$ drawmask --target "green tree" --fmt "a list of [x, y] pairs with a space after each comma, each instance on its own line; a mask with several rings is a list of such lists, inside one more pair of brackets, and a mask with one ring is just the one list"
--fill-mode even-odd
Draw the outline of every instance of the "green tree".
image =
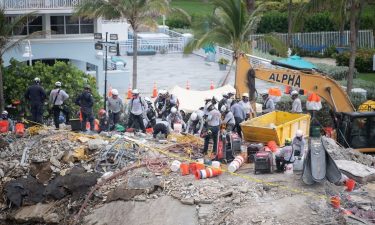
[[5, 106], [4, 92], [3, 77], [3, 55], [8, 51], [13, 48], [17, 46], [26, 39], [27, 39], [31, 36], [25, 36], [19, 39], [12, 39], [13, 36], [18, 34], [22, 32], [23, 28], [26, 24], [28, 19], [33, 14], [25, 14], [21, 16], [15, 18], [11, 21], [5, 14], [4, 9], [0, 8], [0, 110], [3, 111]]
[[76, 14], [83, 17], [90, 18], [96, 18], [103, 17], [107, 19], [126, 19], [133, 31], [133, 70], [132, 87], [133, 89], [137, 88], [137, 56], [138, 46], [137, 41], [138, 37], [137, 34], [142, 26], [155, 27], [157, 24], [156, 19], [161, 15], [169, 14], [172, 11], [177, 11], [189, 18], [187, 14], [183, 10], [170, 7], [169, 0], [84, 0], [76, 9]]
[[[4, 89], [7, 94], [6, 97], [6, 102], [10, 103], [16, 100], [20, 100], [21, 102], [25, 102], [24, 95], [25, 91], [32, 82], [35, 77], [39, 77], [41, 79], [42, 85], [48, 94], [54, 87], [55, 82], [59, 81], [62, 82], [62, 87], [70, 96], [66, 103], [73, 112], [78, 112], [78, 107], [74, 103], [75, 98], [82, 92], [85, 84], [88, 84], [92, 87], [96, 87], [96, 81], [94, 77], [85, 73], [69, 63], [61, 62], [58, 61], [52, 66], [47, 65], [37, 61], [32, 67], [28, 66], [24, 63], [11, 59], [10, 66], [4, 69]], [[92, 92], [95, 102], [95, 110], [97, 111], [101, 105], [101, 97], [96, 88], [92, 88]]]

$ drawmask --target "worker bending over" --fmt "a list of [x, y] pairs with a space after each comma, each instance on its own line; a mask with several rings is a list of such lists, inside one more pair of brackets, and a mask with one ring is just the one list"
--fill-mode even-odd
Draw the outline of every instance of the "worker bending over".
[[262, 113], [264, 114], [275, 111], [275, 104], [272, 98], [270, 97], [268, 93], [264, 93], [262, 94], [263, 102]]
[[146, 103], [143, 98], [140, 97], [140, 92], [136, 89], [135, 88], [132, 92], [133, 96], [129, 103], [129, 111], [128, 128], [136, 128], [136, 123], [137, 123], [144, 134], [146, 131], [144, 124], [143, 118], [148, 107]]
[[167, 120], [169, 124], [172, 129], [175, 129], [174, 124], [176, 124], [177, 123], [182, 125], [182, 129], [185, 129], [186, 124], [185, 123], [180, 112], [178, 111], [176, 107], [172, 107], [171, 110], [170, 114], [167, 116]]
[[241, 123], [246, 119], [246, 113], [244, 108], [243, 108], [241, 104], [239, 104], [237, 100], [234, 100], [233, 104], [232, 104], [231, 108], [230, 108], [234, 116], [235, 120], [235, 127], [234, 129], [238, 134], [241, 138], [242, 136], [242, 130], [240, 124]]
[[228, 132], [234, 131], [233, 130], [235, 126], [235, 119], [233, 113], [226, 107], [228, 106], [223, 105], [220, 110], [222, 114], [223, 119], [222, 124], [223, 125], [225, 126], [225, 130]]
[[162, 110], [166, 102], [166, 95], [167, 91], [163, 89], [161, 89], [160, 91], [159, 89], [159, 93], [157, 98], [155, 99], [154, 104], [155, 109], [158, 115], [158, 118], [162, 118]]
[[190, 117], [187, 123], [186, 132], [186, 133], [193, 134], [197, 134], [199, 135], [202, 131], [204, 124], [203, 114], [201, 112], [197, 111], [198, 112], [193, 112]]
[[162, 119], [163, 118], [167, 117], [170, 113], [172, 108], [175, 107], [177, 110], [179, 106], [179, 103], [177, 97], [175, 95], [171, 94], [170, 95], [168, 91], [166, 91], [165, 98], [165, 103], [161, 111], [162, 115]]
[[301, 130], [297, 130], [296, 132], [296, 136], [294, 137], [292, 141], [292, 145], [294, 152], [294, 156], [302, 156], [304, 155], [304, 151], [305, 141], [303, 137], [303, 131]]
[[168, 138], [167, 137], [170, 133], [171, 132], [171, 128], [169, 124], [166, 120], [158, 120], [153, 128], [153, 138], [156, 138], [158, 134], [160, 134], [164, 135], [164, 138]]
[[208, 149], [208, 147], [210, 139], [212, 138], [213, 142], [213, 153], [216, 154], [217, 150], [218, 134], [221, 122], [221, 115], [219, 111], [212, 105], [212, 103], [207, 104], [208, 114], [206, 121], [207, 121], [207, 133], [204, 139], [204, 146], [203, 153], [207, 155]]
[[293, 163], [295, 159], [294, 157], [294, 153], [293, 148], [291, 145], [291, 141], [289, 138], [285, 140], [285, 147], [281, 148], [276, 154], [276, 167], [278, 172], [284, 172], [286, 164], [288, 164]]
[[301, 113], [303, 112], [302, 107], [301, 100], [300, 100], [298, 92], [295, 90], [291, 92], [291, 97], [293, 101], [292, 105], [292, 109], [291, 112], [294, 113]]

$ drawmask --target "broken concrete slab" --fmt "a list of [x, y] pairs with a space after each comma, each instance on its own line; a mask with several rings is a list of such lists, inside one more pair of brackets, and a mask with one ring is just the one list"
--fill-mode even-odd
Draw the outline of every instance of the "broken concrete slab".
[[353, 161], [343, 160], [335, 160], [336, 163], [339, 169], [346, 175], [350, 178], [355, 180], [360, 183], [365, 183], [370, 182], [375, 180], [375, 169]]
[[53, 203], [46, 204], [38, 203], [38, 204], [31, 206], [22, 207], [21, 209], [17, 210], [13, 216], [10, 216], [11, 219], [14, 220], [19, 223], [23, 223], [27, 222], [28, 223], [35, 222], [51, 224], [55, 224], [59, 223], [60, 219], [58, 215], [57, 214], [52, 212], [54, 207]]
[[88, 225], [110, 225], [125, 224], [124, 221], [128, 224], [146, 225], [151, 224], [176, 225], [197, 225], [198, 223], [195, 207], [181, 204], [180, 202], [168, 196], [166, 196], [146, 202], [138, 202], [136, 203], [128, 201], [127, 202], [121, 201], [117, 201], [106, 204], [99, 208], [92, 211], [92, 213], [84, 218], [83, 224]]
[[89, 150], [97, 150], [103, 147], [108, 144], [108, 142], [100, 139], [92, 139], [88, 141], [88, 146]]
[[109, 192], [107, 196], [106, 202], [110, 202], [118, 200], [123, 200], [127, 201], [138, 195], [145, 193], [145, 191], [141, 189], [127, 189], [127, 185], [125, 182], [117, 187], [112, 191]]
[[128, 179], [127, 186], [128, 189], [137, 189], [146, 190], [148, 194], [149, 193], [153, 192], [155, 189], [162, 186], [161, 184], [161, 180], [159, 178], [155, 177], [145, 178], [146, 177], [137, 176], [133, 176]]
[[30, 165], [30, 175], [36, 178], [39, 182], [44, 183], [51, 179], [52, 174], [51, 163], [47, 161], [45, 162], [32, 162]]

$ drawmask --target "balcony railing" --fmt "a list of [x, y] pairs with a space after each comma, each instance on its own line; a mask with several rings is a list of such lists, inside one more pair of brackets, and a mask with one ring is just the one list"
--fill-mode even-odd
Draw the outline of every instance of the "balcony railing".
[[58, 9], [71, 9], [78, 5], [82, 0], [0, 0], [0, 7], [1, 7], [6, 10], [39, 10]]

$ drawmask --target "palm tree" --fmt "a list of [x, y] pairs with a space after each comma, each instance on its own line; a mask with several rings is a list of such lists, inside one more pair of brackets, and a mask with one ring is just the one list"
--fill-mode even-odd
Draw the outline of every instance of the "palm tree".
[[[249, 39], [249, 35], [255, 32], [260, 19], [259, 8], [253, 11], [251, 15], [248, 14], [246, 4], [243, 0], [212, 0], [215, 9], [213, 15], [208, 18], [209, 27], [207, 31], [207, 21], [194, 29], [194, 34], [196, 38], [189, 43], [185, 49], [185, 52], [188, 53], [195, 49], [199, 49], [208, 44], [212, 44], [212, 43], [223, 46], [228, 46], [233, 52], [233, 59], [230, 68], [232, 67], [233, 63], [237, 61], [239, 54], [243, 52], [250, 52], [251, 48], [251, 44]], [[224, 85], [230, 72], [229, 71], [227, 77], [223, 80]], [[235, 80], [235, 87], [237, 87], [237, 80]]]
[[353, 84], [353, 78], [357, 47], [357, 38], [358, 34], [360, 17], [365, 4], [369, 2], [365, 0], [311, 0], [306, 3], [300, 11], [299, 15], [316, 10], [322, 9], [329, 10], [332, 14], [335, 19], [336, 23], [339, 24], [340, 36], [340, 45], [342, 45], [342, 40], [344, 29], [345, 23], [349, 14], [350, 28], [350, 52], [349, 67], [349, 71], [347, 79], [347, 93], [350, 97]]
[[138, 48], [137, 41], [137, 34], [139, 31], [141, 26], [155, 27], [157, 25], [156, 20], [158, 16], [166, 14], [173, 10], [174, 11], [178, 11], [188, 17], [186, 13], [179, 9], [170, 8], [169, 4], [169, 0], [84, 0], [76, 9], [76, 14], [83, 17], [90, 18], [96, 18], [103, 17], [107, 19], [126, 19], [130, 25], [133, 31], [133, 72], [132, 87], [133, 89], [137, 88], [137, 52]]
[[3, 56], [6, 52], [22, 43], [24, 40], [30, 38], [30, 34], [19, 39], [13, 39], [13, 36], [21, 33], [28, 20], [28, 17], [30, 17], [34, 14], [31, 13], [16, 17], [15, 16], [13, 20], [8, 18], [5, 14], [5, 10], [1, 8], [0, 11], [0, 110], [3, 111], [5, 107], [4, 91], [3, 78]]

